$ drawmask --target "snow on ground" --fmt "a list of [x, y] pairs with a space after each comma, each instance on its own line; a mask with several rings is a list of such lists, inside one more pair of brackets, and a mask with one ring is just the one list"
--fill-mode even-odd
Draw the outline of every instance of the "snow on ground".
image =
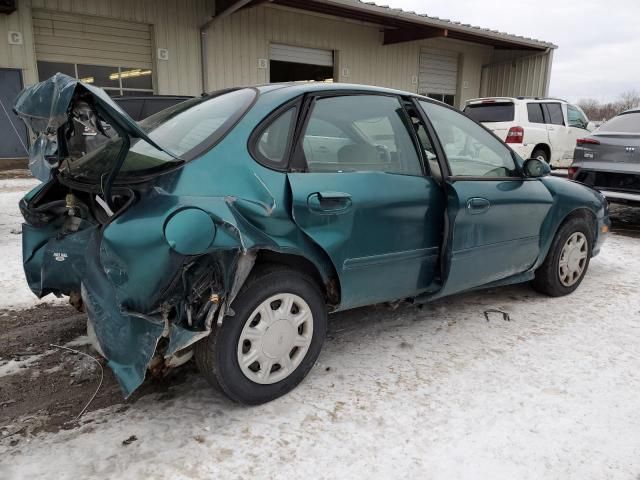
[[30, 291], [26, 282], [22, 268], [21, 224], [23, 220], [18, 207], [19, 202], [25, 193], [39, 184], [37, 179], [6, 179], [0, 180], [0, 249], [2, 253], [0, 273], [0, 308], [8, 308], [13, 309], [29, 307], [43, 301], [48, 302], [56, 301], [55, 297], [50, 296], [40, 300]]
[[[321, 357], [307, 379], [290, 394], [266, 405], [250, 408], [234, 405], [196, 376], [164, 393], [145, 397], [123, 412], [116, 407], [92, 413], [81, 427], [53, 434], [43, 434], [16, 447], [0, 447], [0, 478], [108, 479], [315, 478], [536, 479], [636, 479], [640, 473], [640, 316], [640, 240], [613, 234], [578, 290], [568, 297], [552, 299], [536, 294], [525, 285], [472, 293], [441, 300], [421, 310], [405, 306], [394, 311], [378, 306], [334, 315]], [[509, 312], [511, 322], [493, 314], [487, 322], [483, 313], [488, 308]], [[136, 439], [123, 444], [132, 434]]]
[[11, 375], [20, 372], [21, 369], [27, 368], [35, 364], [45, 356], [53, 353], [53, 349], [40, 354], [33, 355], [23, 356], [17, 359], [4, 360], [0, 359], [0, 377]]

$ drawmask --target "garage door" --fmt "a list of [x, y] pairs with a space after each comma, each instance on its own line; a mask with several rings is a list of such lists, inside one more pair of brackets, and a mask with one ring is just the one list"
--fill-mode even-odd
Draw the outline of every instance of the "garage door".
[[432, 97], [453, 105], [453, 97], [456, 95], [458, 75], [458, 53], [428, 48], [422, 48], [420, 52], [419, 67], [419, 78], [418, 93]]
[[280, 44], [271, 44], [270, 49], [270, 60], [277, 61], [315, 65], [333, 67], [333, 51], [327, 50], [299, 47]]
[[124, 94], [127, 90], [138, 91], [142, 94], [153, 92], [153, 71], [151, 26], [147, 24], [90, 16], [56, 13], [47, 11], [33, 10], [33, 19], [36, 57], [40, 80], [45, 79], [59, 71], [106, 89], [112, 95]]

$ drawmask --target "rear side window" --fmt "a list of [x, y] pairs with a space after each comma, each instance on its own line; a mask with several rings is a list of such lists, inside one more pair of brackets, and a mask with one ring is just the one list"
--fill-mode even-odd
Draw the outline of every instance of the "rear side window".
[[527, 103], [528, 121], [531, 123], [537, 123], [544, 124], [545, 122], [541, 104], [537, 103]]
[[630, 133], [640, 133], [640, 112], [632, 112], [634, 113], [629, 113], [618, 115], [602, 125], [598, 130], [598, 132], [607, 132]]
[[556, 125], [564, 125], [564, 119], [561, 104], [557, 103], [546, 103], [543, 104], [546, 109], [548, 116], [548, 123]]
[[297, 109], [293, 107], [280, 115], [268, 126], [262, 132], [258, 140], [256, 149], [264, 162], [277, 167], [284, 167], [285, 158], [291, 135]]
[[312, 109], [306, 129], [301, 139], [302, 150], [309, 172], [343, 172], [378, 171], [421, 176], [423, 172], [420, 160], [408, 129], [409, 120], [398, 98], [389, 96], [367, 95], [340, 96], [317, 99]]
[[510, 102], [497, 102], [493, 103], [472, 104], [465, 107], [464, 112], [467, 116], [478, 122], [509, 122], [514, 120], [514, 104]]

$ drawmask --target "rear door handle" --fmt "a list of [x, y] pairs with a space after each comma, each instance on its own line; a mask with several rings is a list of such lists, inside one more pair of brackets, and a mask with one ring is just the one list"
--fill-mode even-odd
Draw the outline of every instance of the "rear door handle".
[[467, 210], [472, 214], [479, 214], [484, 213], [490, 209], [491, 204], [487, 199], [479, 197], [472, 197], [467, 202]]
[[309, 195], [307, 203], [309, 210], [320, 213], [331, 214], [343, 213], [351, 207], [352, 203], [352, 199], [350, 194], [343, 192], [317, 192]]

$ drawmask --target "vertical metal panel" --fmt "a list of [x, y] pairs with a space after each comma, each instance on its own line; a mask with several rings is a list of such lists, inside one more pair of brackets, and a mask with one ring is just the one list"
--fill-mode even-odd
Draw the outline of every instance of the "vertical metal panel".
[[496, 57], [502, 61], [485, 66], [484, 71], [484, 79], [486, 86], [483, 92], [483, 96], [543, 96], [547, 94], [547, 79], [550, 73], [551, 64], [550, 53], [531, 55], [530, 53], [514, 51], [502, 51], [493, 56], [495, 61]]

